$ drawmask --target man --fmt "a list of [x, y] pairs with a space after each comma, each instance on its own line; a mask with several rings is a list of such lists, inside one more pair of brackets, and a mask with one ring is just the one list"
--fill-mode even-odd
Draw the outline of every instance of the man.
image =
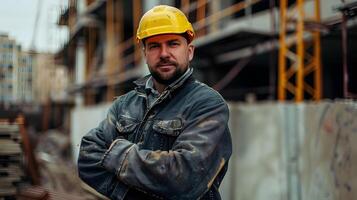
[[106, 119], [96, 128], [83, 137], [78, 161], [79, 176], [88, 184], [99, 192], [112, 199], [129, 199], [134, 200], [157, 199], [221, 199], [218, 190], [220, 184], [226, 172], [232, 149], [230, 134], [227, 124], [229, 116], [228, 108], [222, 97], [215, 91], [192, 77], [192, 68], [188, 67], [194, 53], [194, 47], [191, 43], [194, 37], [193, 28], [183, 13], [176, 8], [162, 5], [153, 8], [144, 14], [140, 22], [137, 33], [137, 40], [142, 43], [145, 57], [151, 75], [138, 80], [136, 89], [116, 99], [110, 109]]

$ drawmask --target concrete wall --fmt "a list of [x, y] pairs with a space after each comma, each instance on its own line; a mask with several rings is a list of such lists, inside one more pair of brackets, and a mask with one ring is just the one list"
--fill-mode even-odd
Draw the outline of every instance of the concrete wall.
[[[230, 168], [221, 186], [222, 200], [265, 200], [269, 199], [280, 200], [348, 200], [357, 199], [357, 146], [352, 144], [357, 143], [357, 102], [325, 102], [317, 103], [305, 103], [301, 104], [285, 103], [265, 103], [253, 104], [229, 103], [231, 113], [230, 124], [233, 142], [233, 155], [230, 161]], [[77, 108], [73, 110], [71, 117], [73, 151], [75, 160], [77, 160], [79, 145], [82, 136], [92, 128], [96, 127], [105, 117], [110, 104], [97, 106]]]
[[267, 103], [250, 105], [230, 103], [231, 117], [230, 123], [234, 145], [234, 150], [229, 173], [225, 179], [221, 188], [223, 199], [240, 200], [264, 200], [268, 199], [283, 200], [310, 200], [314, 199], [325, 200], [334, 200], [357, 199], [357, 146], [352, 144], [357, 143], [357, 102], [323, 102], [321, 103], [287, 104]]
[[284, 160], [285, 155], [284, 142], [283, 119], [284, 107], [277, 104], [254, 104], [254, 105], [230, 103], [230, 125], [233, 143], [233, 155], [230, 161], [230, 166], [229, 171], [222, 184], [221, 190], [223, 199], [227, 200], [231, 199], [248, 200], [264, 200], [268, 199], [283, 200], [287, 200], [287, 181]]
[[353, 104], [347, 103], [330, 104], [326, 103], [318, 106], [308, 105], [305, 108], [305, 117], [304, 121], [306, 129], [303, 135], [300, 135], [298, 149], [299, 160], [298, 158], [301, 188], [301, 199], [305, 200], [310, 199], [338, 200], [357, 199], [357, 146], [355, 145], [357, 142], [357, 102]]
[[102, 120], [104, 120], [107, 114], [110, 104], [104, 104], [100, 105], [85, 107], [77, 107], [71, 111], [71, 139], [73, 158], [74, 162], [77, 162], [81, 138], [93, 128], [97, 127]]

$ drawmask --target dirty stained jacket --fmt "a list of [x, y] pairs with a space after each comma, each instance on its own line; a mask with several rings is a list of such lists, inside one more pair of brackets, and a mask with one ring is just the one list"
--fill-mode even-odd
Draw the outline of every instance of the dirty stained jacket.
[[218, 188], [226, 172], [232, 149], [230, 133], [228, 127], [229, 111], [226, 103], [218, 93], [209, 87], [193, 78], [191, 71], [177, 83], [163, 91], [155, 102], [149, 107], [146, 100], [145, 85], [148, 76], [138, 80], [136, 89], [116, 99], [110, 108], [106, 118], [98, 127], [93, 129], [82, 138], [78, 162], [78, 169], [80, 178], [89, 185], [107, 197], [120, 200], [125, 199], [187, 199], [191, 200], [198, 199], [221, 199]]

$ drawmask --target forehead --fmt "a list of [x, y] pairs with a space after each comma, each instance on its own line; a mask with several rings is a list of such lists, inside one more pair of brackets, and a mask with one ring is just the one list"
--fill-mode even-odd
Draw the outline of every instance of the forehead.
[[159, 42], [164, 42], [174, 40], [185, 40], [185, 39], [182, 35], [176, 34], [161, 34], [163, 35], [158, 35], [150, 37], [147, 40], [146, 38], [146, 43], [158, 42], [161, 43]]

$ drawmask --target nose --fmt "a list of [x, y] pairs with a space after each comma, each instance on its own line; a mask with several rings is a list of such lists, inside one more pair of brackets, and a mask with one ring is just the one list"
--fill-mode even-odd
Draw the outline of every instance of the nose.
[[161, 48], [160, 56], [161, 58], [165, 58], [169, 57], [170, 54], [169, 51], [168, 47], [166, 45], [162, 45]]

